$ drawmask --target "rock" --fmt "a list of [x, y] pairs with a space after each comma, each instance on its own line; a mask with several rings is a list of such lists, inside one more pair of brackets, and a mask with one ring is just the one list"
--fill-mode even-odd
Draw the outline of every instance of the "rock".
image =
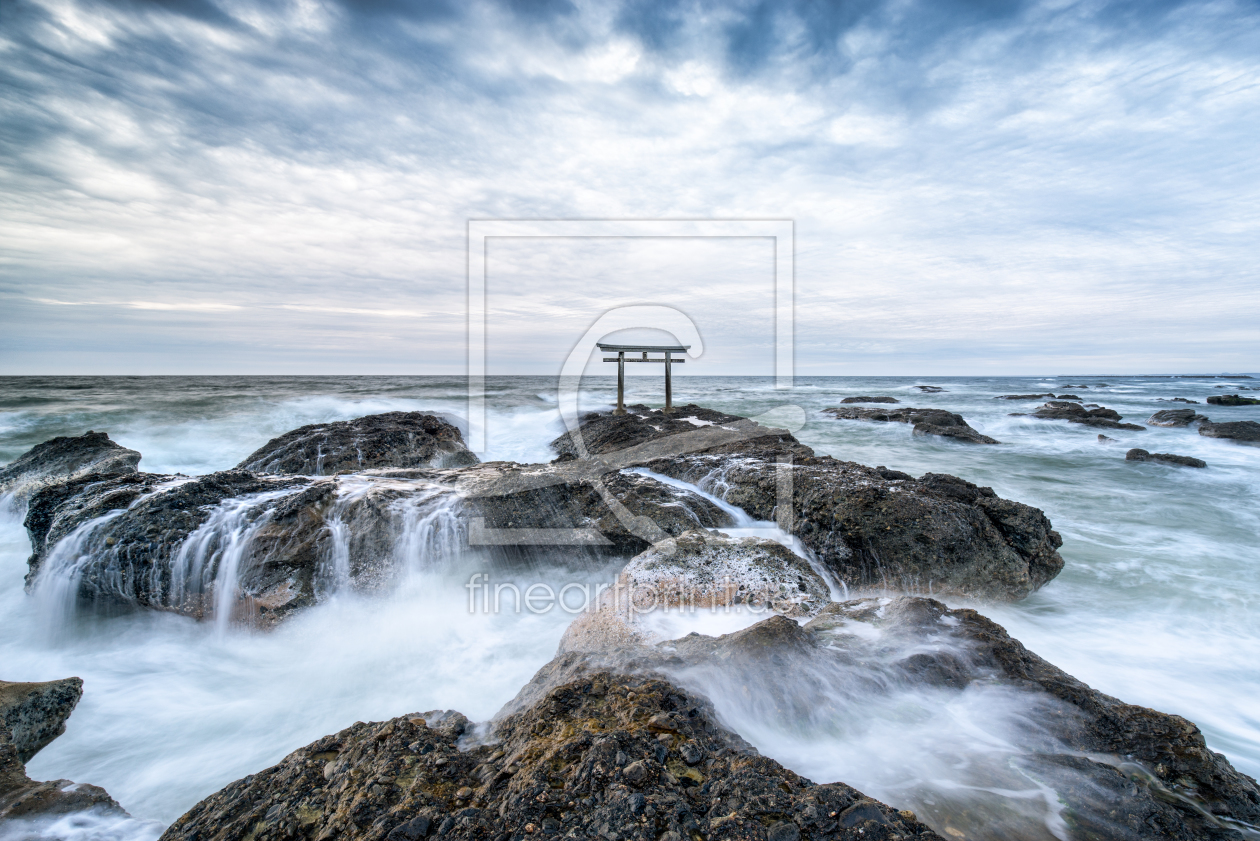
[[838, 419], [863, 420], [881, 422], [900, 422], [913, 424], [913, 433], [919, 435], [933, 435], [948, 437], [973, 443], [996, 444], [1000, 442], [982, 434], [968, 425], [961, 415], [938, 409], [907, 408], [891, 410], [848, 408], [829, 408], [822, 410]]
[[1030, 415], [1013, 412], [1014, 416], [1028, 416], [1043, 419], [1062, 420], [1100, 428], [1144, 431], [1145, 427], [1129, 423], [1120, 423], [1122, 416], [1114, 410], [1099, 406], [1089, 407], [1076, 402], [1053, 400], [1045, 404]]
[[135, 473], [141, 457], [139, 452], [122, 447], [109, 439], [107, 433], [89, 431], [80, 437], [57, 437], [36, 446], [0, 470], [0, 496], [12, 494], [15, 499], [24, 501], [39, 489], [91, 474], [112, 474]]
[[1061, 394], [1056, 397], [1061, 400], [1074, 400], [1078, 401], [1082, 399], [1078, 396], [1073, 394]]
[[1207, 402], [1212, 405], [1227, 406], [1260, 405], [1260, 399], [1255, 398], [1243, 397], [1237, 394], [1230, 395], [1215, 395], [1207, 397]]
[[1118, 439], [1114, 439], [1100, 433], [1097, 437], [1098, 443], [1109, 443], [1114, 442]]
[[601, 650], [613, 644], [638, 643], [660, 639], [642, 627], [641, 619], [658, 611], [674, 609], [692, 610], [744, 606], [750, 610], [796, 617], [811, 617], [830, 601], [828, 585], [808, 563], [779, 542], [755, 537], [736, 538], [695, 530], [661, 542], [632, 559], [618, 576], [615, 585], [601, 594], [599, 601], [570, 625], [560, 643], [560, 652]]
[[870, 403], [893, 404], [901, 402], [893, 397], [883, 396], [855, 396], [843, 398], [840, 402], [843, 404], [866, 403]]
[[1207, 465], [1205, 461], [1196, 458], [1166, 453], [1152, 453], [1140, 448], [1129, 449], [1126, 455], [1126, 460], [1133, 461], [1154, 461], [1183, 466], [1198, 468], [1205, 468]]
[[79, 678], [74, 678], [38, 683], [25, 683], [0, 681], [0, 723], [7, 729], [10, 741], [21, 763], [25, 764], [41, 749], [65, 732], [65, 723], [81, 697], [83, 681]]
[[914, 387], [924, 393], [945, 393], [947, 390], [943, 388], [929, 385], [917, 385]]
[[[755, 838], [782, 841], [873, 838], [940, 839], [923, 824], [840, 783], [816, 784], [761, 756], [739, 737], [721, 726], [710, 702], [660, 678], [593, 669], [550, 689], [534, 703], [501, 717], [493, 728], [497, 743], [460, 749], [455, 731], [427, 726], [421, 715], [404, 716], [385, 723], [360, 723], [292, 753], [280, 763], [236, 782], [198, 804], [166, 830], [164, 841], [227, 841], [231, 839], [409, 839], [423, 836], [483, 840], [531, 837], [681, 839]], [[862, 820], [841, 820], [858, 806]], [[455, 797], [461, 787], [473, 789], [470, 798]]]
[[474, 464], [479, 460], [466, 448], [458, 428], [436, 416], [417, 412], [390, 412], [346, 421], [307, 425], [273, 439], [242, 461], [235, 469], [271, 474], [332, 475], [375, 468], [406, 468], [458, 466]]
[[1146, 422], [1151, 425], [1163, 427], [1185, 427], [1197, 422], [1208, 421], [1207, 417], [1199, 414], [1190, 409], [1172, 409], [1156, 411]]
[[23, 766], [32, 756], [64, 731], [65, 721], [82, 695], [82, 682], [78, 677], [42, 683], [13, 683], [0, 681], [0, 826], [9, 820], [61, 815], [90, 809], [96, 812], [126, 816], [125, 811], [102, 789], [96, 786], [63, 780], [42, 782], [30, 780]]
[[1241, 421], [1218, 423], [1204, 421], [1199, 426], [1198, 430], [1199, 434], [1206, 437], [1227, 439], [1247, 443], [1253, 443], [1260, 442], [1260, 423], [1253, 421]]
[[1157, 398], [1155, 402], [1174, 402], [1188, 404], [1193, 404], [1197, 405], [1200, 401], [1191, 400], [1179, 397], [1177, 398], [1168, 399], [1162, 398]]
[[1052, 393], [1042, 393], [1040, 394], [1006, 395], [1001, 395], [994, 398], [994, 399], [1017, 400], [1030, 400], [1048, 398], [1053, 398], [1056, 396]]
[[[593, 470], [639, 465], [711, 491], [759, 519], [773, 520], [797, 537], [825, 568], [848, 587], [880, 587], [913, 592], [930, 590], [997, 599], [1021, 599], [1053, 578], [1064, 565], [1056, 550], [1063, 542], [1040, 510], [1007, 500], [956, 477], [928, 474], [917, 481], [899, 478], [905, 474], [817, 456], [788, 433], [729, 416], [726, 424], [680, 431], [654, 414], [642, 417], [593, 414], [586, 416], [579, 431]], [[575, 433], [568, 433], [552, 442], [563, 458], [573, 458]], [[904, 411], [843, 409], [838, 411]]]

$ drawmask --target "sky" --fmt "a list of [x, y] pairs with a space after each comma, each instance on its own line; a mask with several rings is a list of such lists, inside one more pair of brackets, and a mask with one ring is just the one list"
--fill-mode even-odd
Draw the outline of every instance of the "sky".
[[486, 240], [486, 356], [489, 373], [555, 373], [583, 334], [610, 307], [656, 303], [682, 310], [704, 338], [704, 351], [678, 374], [772, 374], [776, 247], [793, 248], [796, 375], [1118, 374], [1257, 371], [1260, 331], [1260, 2], [954, 0], [675, 2], [316, 0], [6, 0], [0, 4], [0, 374], [464, 374], [466, 367], [468, 220], [531, 219], [792, 220], [792, 243], [752, 237], [497, 237]]

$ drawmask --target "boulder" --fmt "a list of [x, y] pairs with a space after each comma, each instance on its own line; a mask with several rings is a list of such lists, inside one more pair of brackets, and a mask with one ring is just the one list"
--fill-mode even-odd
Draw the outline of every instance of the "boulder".
[[944, 393], [948, 390], [940, 387], [928, 385], [917, 385], [914, 387], [924, 393]]
[[232, 784], [193, 807], [167, 830], [162, 841], [321, 839], [412, 841], [419, 839], [617, 838], [671, 841], [686, 839], [755, 839], [777, 841], [940, 838], [910, 812], [899, 812], [841, 783], [817, 784], [762, 756], [720, 724], [710, 702], [658, 677], [592, 669], [548, 690], [537, 701], [496, 721], [493, 744], [468, 743], [469, 721], [457, 712], [412, 714], [384, 722], [360, 723], [295, 751], [278, 764]]
[[1163, 427], [1185, 427], [1197, 422], [1208, 421], [1207, 417], [1189, 409], [1171, 409], [1156, 411], [1146, 422], [1151, 425]]
[[1203, 460], [1191, 457], [1165, 453], [1151, 453], [1141, 448], [1132, 448], [1126, 454], [1126, 460], [1133, 461], [1154, 461], [1174, 465], [1198, 468], [1205, 468], [1208, 464]]
[[961, 415], [938, 409], [899, 408], [894, 410], [847, 408], [829, 408], [822, 410], [838, 419], [863, 420], [881, 422], [899, 422], [913, 424], [913, 434], [947, 437], [972, 443], [995, 444], [1001, 443], [982, 434], [968, 425]]
[[1076, 402], [1055, 400], [1049, 401], [1030, 415], [1015, 412], [1012, 416], [1029, 416], [1041, 419], [1062, 420], [1099, 428], [1145, 431], [1145, 427], [1129, 423], [1120, 423], [1122, 416], [1114, 410], [1099, 406], [1086, 406]]
[[236, 468], [257, 473], [325, 476], [376, 468], [407, 468], [459, 466], [477, 463], [478, 459], [466, 447], [459, 429], [437, 416], [416, 412], [391, 412], [345, 421], [307, 425], [273, 439], [242, 461]]
[[141, 457], [140, 453], [123, 447], [110, 440], [107, 433], [90, 431], [81, 436], [53, 438], [36, 446], [0, 470], [0, 496], [9, 495], [23, 502], [39, 489], [91, 474], [122, 474], [135, 473]]
[[1237, 394], [1229, 395], [1215, 395], [1207, 397], [1207, 402], [1212, 405], [1227, 406], [1260, 405], [1260, 399], [1247, 397], [1243, 397]]
[[843, 404], [867, 403], [895, 404], [901, 402], [893, 397], [885, 396], [856, 396], [843, 398], [840, 402]]
[[1199, 401], [1192, 400], [1178, 397], [1178, 398], [1167, 399], [1163, 398], [1157, 398], [1155, 402], [1174, 402], [1186, 404], [1199, 404]]
[[83, 681], [78, 677], [46, 682], [30, 683], [0, 681], [0, 725], [7, 729], [10, 741], [21, 763], [25, 764], [41, 749], [65, 732], [65, 723], [81, 697]]
[[1040, 393], [1038, 394], [1008, 395], [1001, 395], [994, 398], [994, 399], [1017, 400], [1030, 400], [1048, 398], [1053, 398], [1056, 396], [1052, 393]]
[[1206, 421], [1200, 424], [1198, 430], [1199, 434], [1206, 437], [1227, 439], [1245, 443], [1255, 443], [1260, 442], [1260, 423], [1253, 421], [1241, 421], [1218, 423], [1213, 423]]
[[653, 411], [637, 415], [590, 414], [577, 429], [552, 442], [563, 459], [575, 459], [579, 440], [593, 469], [611, 470], [636, 465], [700, 486], [759, 519], [773, 520], [796, 537], [837, 580], [849, 587], [875, 587], [914, 592], [936, 592], [1006, 600], [1021, 599], [1053, 578], [1064, 566], [1057, 550], [1063, 541], [1040, 510], [998, 497], [993, 491], [944, 474], [928, 474], [915, 481], [905, 474], [817, 456], [785, 430], [760, 426], [746, 419], [732, 417], [708, 427], [681, 429]]

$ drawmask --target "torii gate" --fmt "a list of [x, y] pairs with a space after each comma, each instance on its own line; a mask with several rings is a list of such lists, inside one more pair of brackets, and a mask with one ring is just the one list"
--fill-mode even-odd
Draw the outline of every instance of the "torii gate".
[[[597, 347], [604, 352], [617, 352], [617, 357], [604, 357], [603, 362], [618, 362], [617, 406], [614, 414], [625, 415], [624, 396], [625, 362], [665, 363], [665, 412], [672, 412], [672, 387], [671, 372], [672, 364], [683, 364], [685, 359], [672, 359], [673, 353], [685, 353], [691, 345], [682, 346], [620, 345], [597, 343]], [[648, 353], [664, 353], [663, 358], [649, 358]], [[641, 358], [625, 357], [627, 353], [642, 353]]]

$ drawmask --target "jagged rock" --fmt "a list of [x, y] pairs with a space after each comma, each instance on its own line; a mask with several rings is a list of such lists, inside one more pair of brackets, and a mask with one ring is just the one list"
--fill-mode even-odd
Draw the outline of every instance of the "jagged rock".
[[918, 481], [888, 477], [873, 468], [816, 455], [785, 430], [767, 428], [733, 416], [710, 427], [680, 429], [654, 412], [635, 415], [588, 414], [577, 432], [566, 433], [552, 443], [563, 458], [574, 459], [580, 436], [593, 469], [611, 470], [636, 465], [701, 486], [759, 519], [774, 520], [797, 537], [829, 571], [849, 587], [884, 587], [898, 590], [948, 592], [982, 598], [1021, 599], [1053, 578], [1064, 565], [1056, 550], [1063, 542], [1040, 510], [998, 497], [991, 491], [953, 477], [929, 474]]
[[1111, 443], [1116, 441], [1118, 439], [1111, 438], [1100, 433], [1097, 437], [1097, 441], [1100, 443]]
[[123, 447], [110, 440], [107, 433], [90, 431], [81, 436], [53, 438], [36, 446], [0, 470], [0, 496], [11, 494], [18, 500], [25, 500], [39, 489], [91, 474], [135, 473], [141, 457], [140, 453]]
[[642, 627], [641, 619], [661, 610], [690, 610], [740, 607], [759, 612], [771, 612], [793, 617], [810, 617], [830, 601], [828, 585], [805, 560], [776, 541], [753, 537], [737, 538], [697, 530], [663, 541], [632, 559], [622, 570], [612, 588], [604, 591], [595, 605], [571, 623], [560, 643], [560, 651], [604, 649], [614, 644], [654, 640], [653, 634]]
[[994, 399], [1017, 400], [1028, 400], [1048, 398], [1053, 398], [1056, 396], [1052, 393], [1040, 393], [1038, 394], [1008, 395], [1001, 395], [994, 398]]
[[1260, 399], [1255, 398], [1243, 397], [1237, 394], [1230, 395], [1215, 395], [1207, 397], [1207, 402], [1213, 405], [1228, 406], [1260, 405]]
[[924, 393], [945, 393], [947, 390], [943, 388], [929, 385], [917, 385], [914, 387]]
[[232, 784], [198, 804], [166, 830], [163, 841], [227, 841], [231, 839], [360, 839], [406, 841], [427, 837], [487, 840], [531, 837], [606, 838], [676, 841], [687, 838], [775, 841], [890, 838], [940, 839], [909, 812], [898, 812], [841, 783], [816, 784], [757, 754], [739, 737], [721, 727], [709, 702], [657, 677], [591, 671], [551, 689], [535, 703], [498, 720], [495, 743], [461, 750], [456, 741], [468, 725], [462, 716], [447, 714], [433, 723], [420, 713], [381, 723], [360, 723], [290, 754], [277, 765]]
[[1129, 423], [1120, 423], [1122, 416], [1114, 410], [1098, 406], [1091, 408], [1075, 402], [1054, 400], [1048, 402], [1029, 415], [1014, 412], [1012, 416], [1029, 416], [1041, 419], [1062, 420], [1100, 428], [1144, 431], [1145, 427]]
[[65, 723], [81, 697], [83, 682], [80, 678], [74, 677], [61, 680], [31, 683], [0, 681], [0, 726], [7, 728], [10, 740], [20, 761], [24, 764], [49, 743], [65, 732]]
[[843, 404], [866, 403], [870, 403], [893, 404], [901, 402], [893, 397], [885, 396], [854, 396], [843, 398], [840, 402]]
[[466, 447], [458, 428], [436, 416], [417, 412], [390, 412], [346, 421], [307, 425], [273, 439], [242, 461], [235, 469], [270, 474], [331, 475], [377, 468], [445, 467], [475, 464], [478, 460]]
[[1206, 421], [1200, 424], [1198, 430], [1199, 434], [1206, 437], [1227, 439], [1247, 443], [1253, 443], [1260, 442], [1260, 423], [1253, 421], [1241, 421], [1218, 423], [1213, 423]]
[[1198, 468], [1205, 468], [1208, 464], [1203, 460], [1191, 457], [1165, 453], [1151, 453], [1141, 448], [1132, 448], [1126, 454], [1126, 460], [1133, 461], [1155, 461], [1170, 464]]
[[1205, 416], [1197, 413], [1190, 409], [1172, 409], [1156, 411], [1146, 422], [1151, 425], [1163, 427], [1186, 427], [1193, 423], [1210, 420]]
[[8, 820], [66, 814], [91, 809], [97, 812], [126, 814], [107, 792], [96, 786], [63, 780], [42, 782], [30, 780], [23, 765], [39, 750], [65, 731], [65, 721], [82, 695], [82, 682], [78, 677], [42, 683], [13, 683], [0, 681], [0, 827]]
[[931, 409], [904, 408], [892, 410], [849, 408], [829, 408], [822, 410], [838, 419], [863, 420], [881, 422], [899, 422], [913, 424], [913, 433], [919, 435], [937, 435], [975, 443], [996, 444], [1000, 442], [982, 434], [968, 425], [961, 415], [943, 410]]

